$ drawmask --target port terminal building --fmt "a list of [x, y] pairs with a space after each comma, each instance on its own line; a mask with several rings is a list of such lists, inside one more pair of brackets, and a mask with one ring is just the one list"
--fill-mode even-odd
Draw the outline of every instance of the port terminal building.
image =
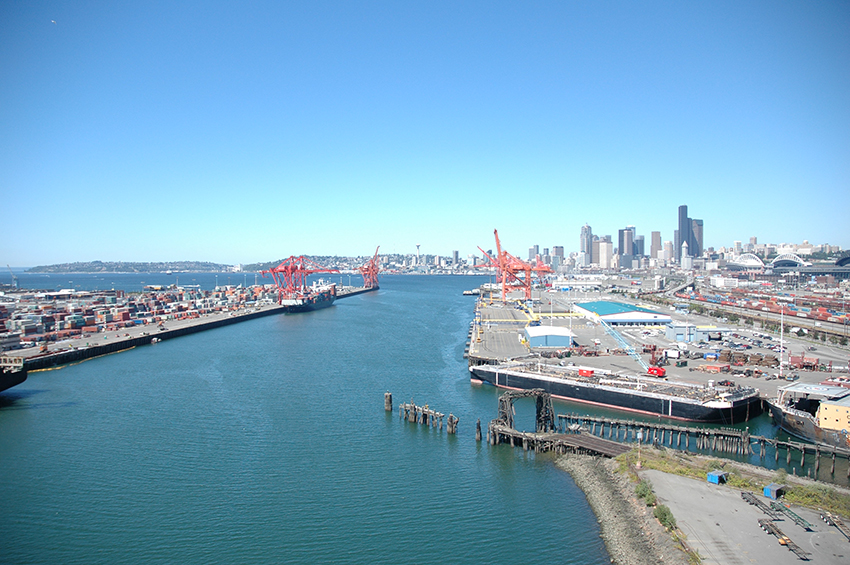
[[574, 304], [574, 310], [592, 321], [603, 321], [613, 326], [662, 326], [672, 323], [672, 318], [668, 315], [628, 304], [610, 301], [596, 301]]

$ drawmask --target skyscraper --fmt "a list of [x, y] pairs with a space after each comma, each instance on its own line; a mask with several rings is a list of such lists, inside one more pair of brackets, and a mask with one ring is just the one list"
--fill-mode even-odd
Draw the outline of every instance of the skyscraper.
[[598, 242], [599, 264], [600, 268], [605, 269], [609, 269], [613, 267], [612, 255], [613, 249], [613, 243], [610, 241], [601, 240]]
[[671, 261], [675, 255], [674, 248], [674, 244], [671, 240], [664, 243], [664, 247], [663, 256], [665, 261]]
[[645, 254], [645, 239], [643, 235], [639, 235], [634, 238], [633, 247], [633, 255], [637, 257], [643, 257]]
[[592, 250], [593, 235], [591, 226], [586, 224], [581, 228], [580, 243], [580, 251], [585, 253], [590, 254]]
[[630, 226], [626, 228], [619, 230], [618, 235], [619, 236], [618, 243], [619, 256], [632, 256], [633, 254], [634, 228]]
[[703, 220], [697, 219], [692, 219], [692, 241], [689, 242], [689, 251], [691, 256], [696, 257], [700, 257], [702, 254], [704, 249], [703, 244]]
[[688, 217], [687, 205], [681, 205], [678, 210], [678, 229], [674, 238], [674, 244], [677, 255], [676, 260], [681, 261], [681, 251], [683, 243], [688, 243], [687, 247], [689, 256], [696, 257], [701, 256], [703, 251], [703, 220], [693, 219]]
[[690, 243], [692, 236], [692, 223], [688, 215], [687, 205], [681, 205], [678, 209], [678, 238], [675, 244], [676, 258], [677, 262], [681, 260], [682, 246], [683, 243], [688, 243], [688, 248], [690, 247]]
[[651, 240], [650, 257], [657, 259], [658, 257], [658, 252], [662, 249], [662, 245], [661, 234], [659, 231], [651, 231]]
[[584, 254], [585, 260], [585, 266], [590, 265], [593, 261], [593, 235], [591, 227], [586, 223], [581, 229], [580, 240], [580, 252]]

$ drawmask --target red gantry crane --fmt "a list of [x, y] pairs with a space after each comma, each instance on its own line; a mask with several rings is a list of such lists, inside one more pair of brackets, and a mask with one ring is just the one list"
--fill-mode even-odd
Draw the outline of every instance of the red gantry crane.
[[378, 277], [380, 270], [378, 259], [378, 251], [380, 247], [378, 246], [372, 259], [358, 269], [364, 280], [364, 288], [375, 289], [379, 288]]
[[508, 284], [520, 287], [524, 290], [526, 300], [531, 300], [532, 273], [537, 273], [538, 277], [543, 273], [548, 273], [552, 272], [548, 266], [541, 264], [538, 259], [536, 266], [521, 260], [502, 249], [497, 230], [494, 230], [497, 250], [496, 258], [492, 257], [479, 247], [479, 249], [484, 255], [488, 262], [480, 267], [487, 267], [496, 268], [502, 287], [502, 301], [506, 301], [506, 293]]
[[267, 271], [260, 271], [264, 278], [268, 273], [272, 276], [278, 289], [279, 302], [284, 298], [290, 299], [303, 298], [308, 295], [306, 280], [307, 276], [317, 273], [339, 273], [338, 269], [329, 269], [321, 266], [303, 256], [291, 256], [275, 267]]

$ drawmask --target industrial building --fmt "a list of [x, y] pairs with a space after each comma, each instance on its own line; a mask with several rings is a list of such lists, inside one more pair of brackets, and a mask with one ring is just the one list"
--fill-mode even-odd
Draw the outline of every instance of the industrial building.
[[668, 340], [676, 342], [685, 342], [687, 343], [722, 339], [724, 334], [732, 333], [730, 329], [720, 328], [713, 326], [698, 326], [688, 323], [672, 322], [666, 325], [665, 336]]
[[568, 348], [573, 345], [574, 335], [568, 328], [559, 326], [540, 326], [527, 326], [524, 330], [525, 335], [528, 345], [532, 348], [541, 347]]
[[672, 323], [672, 318], [668, 315], [624, 303], [605, 301], [597, 301], [575, 304], [575, 310], [591, 320], [601, 320], [612, 325], [627, 326], [639, 326], [652, 325], [660, 326]]

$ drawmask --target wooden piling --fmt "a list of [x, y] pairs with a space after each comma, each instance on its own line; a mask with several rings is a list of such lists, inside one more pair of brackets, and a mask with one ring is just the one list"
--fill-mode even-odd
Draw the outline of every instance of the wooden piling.
[[392, 394], [388, 391], [384, 394], [385, 410], [385, 411], [393, 412], [392, 399]]
[[450, 413], [447, 420], [447, 433], [456, 434], [457, 430], [457, 424], [459, 419]]

